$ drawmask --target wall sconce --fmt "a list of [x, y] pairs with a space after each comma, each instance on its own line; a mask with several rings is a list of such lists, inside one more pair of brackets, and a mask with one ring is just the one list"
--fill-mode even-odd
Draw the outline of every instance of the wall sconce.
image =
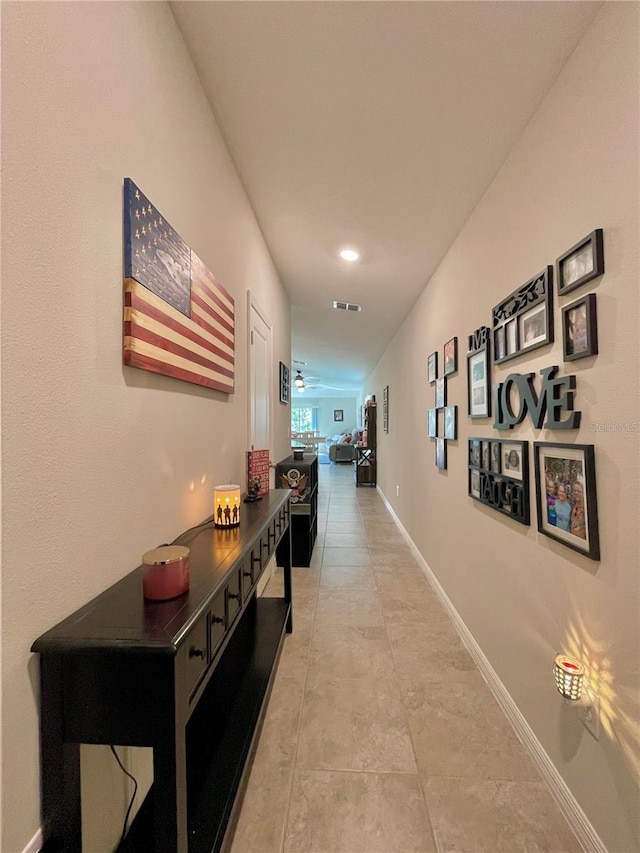
[[214, 526], [217, 528], [224, 528], [237, 527], [240, 522], [240, 514], [241, 494], [239, 485], [231, 484], [215, 485], [214, 492]]
[[557, 688], [559, 692], [564, 698], [576, 701], [580, 700], [583, 692], [585, 669], [583, 665], [575, 659], [565, 655], [557, 654], [554, 660], [554, 665], [553, 669]]

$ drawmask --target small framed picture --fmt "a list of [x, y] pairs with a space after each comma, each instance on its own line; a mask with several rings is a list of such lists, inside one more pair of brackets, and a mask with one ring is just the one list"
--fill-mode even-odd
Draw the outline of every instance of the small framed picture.
[[489, 361], [491, 333], [486, 326], [477, 330], [469, 339], [469, 351], [467, 358], [468, 417], [473, 418], [486, 418], [490, 416], [491, 410], [490, 385], [490, 368]]
[[428, 436], [434, 439], [437, 435], [437, 409], [428, 409]]
[[480, 440], [476, 439], [472, 439], [469, 444], [470, 450], [469, 457], [470, 455], [469, 462], [470, 465], [479, 468], [481, 464], [481, 444]]
[[503, 475], [519, 480], [523, 479], [522, 445], [518, 442], [501, 442], [500, 445], [502, 471]]
[[284, 363], [280, 362], [279, 365], [279, 399], [281, 403], [288, 404], [290, 397], [290, 377], [289, 368]]
[[570, 361], [598, 354], [597, 323], [596, 294], [591, 293], [563, 308], [562, 313], [563, 347], [564, 361]]
[[469, 494], [476, 499], [480, 499], [480, 474], [479, 470], [469, 469]]
[[518, 316], [520, 345], [520, 350], [523, 351], [527, 349], [538, 345], [547, 341], [548, 337], [547, 332], [547, 316], [546, 305], [543, 301], [541, 304], [534, 305], [530, 310]]
[[491, 452], [490, 448], [491, 442], [489, 441], [482, 441], [482, 468], [487, 471], [491, 470]]
[[446, 379], [443, 377], [436, 380], [436, 398], [435, 402], [436, 404], [436, 408], [442, 408], [446, 406]]
[[596, 561], [600, 559], [594, 445], [559, 444], [543, 442], [534, 442], [534, 452], [538, 522], [538, 531], [548, 536]]
[[444, 345], [444, 376], [447, 376], [457, 371], [458, 367], [458, 355], [457, 350], [458, 340], [455, 336]]
[[500, 326], [494, 330], [494, 360], [497, 362], [504, 358], [507, 353], [505, 345], [505, 326]]
[[343, 410], [334, 410], [334, 422], [342, 422], [344, 419], [344, 414]]
[[491, 442], [491, 447], [490, 470], [494, 473], [501, 473], [501, 442]]
[[447, 468], [446, 440], [439, 436], [436, 440], [436, 467], [443, 470]]
[[602, 229], [597, 229], [588, 235], [557, 259], [557, 266], [558, 294], [563, 295], [604, 274], [603, 233]]
[[429, 384], [433, 384], [437, 378], [437, 361], [438, 353], [434, 352], [428, 356], [427, 362], [427, 366], [428, 380]]
[[457, 406], [447, 406], [444, 410], [444, 438], [450, 440], [455, 440], [457, 437]]
[[515, 318], [508, 321], [505, 326], [506, 334], [506, 351], [507, 355], [512, 355], [518, 351], [517, 334], [517, 323]]

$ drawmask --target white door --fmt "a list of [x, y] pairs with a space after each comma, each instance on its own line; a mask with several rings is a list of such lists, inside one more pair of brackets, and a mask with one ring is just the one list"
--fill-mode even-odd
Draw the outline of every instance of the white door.
[[263, 312], [249, 293], [249, 439], [251, 449], [270, 449], [270, 419], [271, 397], [270, 392], [272, 371], [271, 370], [271, 329]]

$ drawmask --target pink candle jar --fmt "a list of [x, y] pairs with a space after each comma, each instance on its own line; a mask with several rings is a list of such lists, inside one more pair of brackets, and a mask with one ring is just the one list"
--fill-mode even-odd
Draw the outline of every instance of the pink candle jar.
[[175, 545], [169, 545], [156, 548], [145, 553], [142, 558], [143, 572], [143, 591], [145, 599], [160, 601], [174, 598], [186, 592], [189, 588], [189, 547]]

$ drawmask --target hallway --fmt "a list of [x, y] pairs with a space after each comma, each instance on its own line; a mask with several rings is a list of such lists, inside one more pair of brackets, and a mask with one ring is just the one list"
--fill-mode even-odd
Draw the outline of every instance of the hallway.
[[[231, 853], [400, 853], [418, 851], [469, 853], [557, 853], [581, 850], [473, 662], [376, 490], [354, 487], [352, 465], [319, 465], [319, 531], [311, 568], [293, 569], [294, 633], [286, 639]], [[264, 594], [282, 594], [281, 572], [273, 578]]]

